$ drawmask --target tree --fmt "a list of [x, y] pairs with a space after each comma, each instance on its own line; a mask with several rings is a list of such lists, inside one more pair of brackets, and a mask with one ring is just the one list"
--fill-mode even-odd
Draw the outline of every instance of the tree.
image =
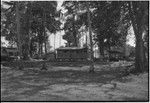
[[[78, 40], [79, 38], [78, 32], [79, 33], [78, 31], [81, 27], [83, 24], [81, 15], [84, 13], [80, 12], [83, 10], [81, 10], [82, 8], [81, 1], [66, 1], [63, 3], [63, 7], [68, 11], [65, 13], [64, 14], [64, 18], [66, 18], [65, 25], [64, 23], [64, 28], [63, 28], [65, 32], [65, 36], [64, 34], [63, 38], [68, 41], [68, 45], [71, 46], [78, 46], [79, 42]], [[85, 18], [84, 22], [86, 20]], [[86, 14], [85, 16], [87, 16]]]
[[55, 32], [60, 30], [60, 24], [61, 24], [59, 20], [59, 17], [60, 11], [56, 11], [57, 3], [56, 1], [51, 2], [45, 1], [40, 2], [38, 1], [36, 2], [34, 2], [32, 10], [33, 19], [31, 24], [32, 32], [37, 33], [39, 44], [39, 55], [43, 54], [42, 53], [42, 47], [44, 42], [45, 49], [45, 53], [47, 52], [46, 48], [46, 44], [48, 37], [46, 33], [48, 32], [53, 33], [57, 33]]
[[147, 12], [148, 10], [148, 2], [144, 1], [136, 1], [134, 2], [129, 2], [129, 12], [131, 19], [135, 35], [136, 39], [136, 51], [135, 66], [137, 72], [141, 72], [144, 71], [144, 66], [145, 62], [144, 53], [143, 41], [142, 36], [143, 32], [145, 29], [144, 27], [147, 22], [146, 23], [148, 14]]
[[121, 2], [115, 1], [116, 2], [112, 1], [104, 1], [100, 2], [97, 2], [93, 4], [95, 8], [93, 11], [92, 22], [92, 26], [93, 32], [94, 32], [96, 37], [95, 41], [98, 42], [98, 45], [100, 53], [101, 56], [104, 57], [104, 49], [110, 49], [111, 46], [115, 46], [119, 44], [121, 44], [119, 40], [121, 37], [120, 33], [118, 31], [119, 22], [121, 17], [120, 13], [121, 11]]
[[31, 2], [25, 2], [24, 7], [26, 8], [25, 11], [25, 12], [22, 18], [23, 19], [21, 23], [22, 27], [21, 31], [22, 29], [22, 33], [20, 34], [22, 34], [24, 39], [21, 41], [23, 41], [22, 48], [23, 51], [22, 52], [23, 56], [22, 54], [24, 60], [29, 60], [30, 58], [30, 27], [31, 13]]
[[[2, 27], [1, 30], [1, 34], [7, 38], [5, 39], [11, 42], [16, 42], [17, 44], [17, 37], [16, 33], [17, 35], [16, 30], [16, 24], [15, 9], [15, 3], [13, 2], [8, 2], [4, 1], [6, 2], [3, 1], [1, 5], [1, 13], [2, 11], [1, 15], [3, 16], [0, 16], [4, 19], [1, 20]], [[6, 7], [3, 5], [8, 5]]]
[[[22, 12], [17, 13], [16, 10], [17, 5], [16, 7], [17, 2], [13, 1], [12, 2], [8, 2], [4, 1], [5, 5], [9, 5], [8, 9], [1, 6], [1, 9], [3, 9], [5, 19], [1, 23], [3, 24], [3, 28], [1, 32], [3, 32], [3, 34], [5, 34], [7, 40], [15, 42], [18, 44], [20, 44], [18, 41], [17, 34], [16, 30], [17, 26], [15, 21], [17, 16], [15, 15], [19, 13], [20, 21], [17, 20], [17, 22], [20, 22], [20, 33], [18, 33], [19, 35], [21, 34], [23, 38], [21, 43], [22, 43], [20, 48], [22, 48], [21, 53], [23, 54], [23, 58], [25, 59], [29, 59], [30, 43], [33, 44], [32, 42], [38, 42], [40, 47], [40, 51], [42, 54], [42, 47], [44, 42], [46, 48], [46, 42], [48, 37], [46, 34], [46, 32], [55, 33], [59, 30], [60, 27], [59, 27], [61, 23], [60, 22], [58, 18], [59, 18], [59, 10], [58, 13], [56, 9], [57, 5], [57, 2], [55, 1], [50, 2], [44, 1], [46, 2], [32, 1], [25, 1], [19, 2], [19, 5], [18, 10]], [[32, 39], [31, 43], [30, 40], [33, 38], [38, 39], [33, 41]], [[33, 36], [31, 36], [35, 34], [34, 33], [39, 35]], [[36, 37], [37, 36], [39, 37]]]
[[17, 1], [16, 6], [16, 18], [17, 28], [17, 32], [18, 46], [19, 55], [21, 58], [22, 55], [22, 51], [21, 53], [22, 50], [20, 36], [21, 38], [20, 31], [20, 18], [19, 7], [19, 3]]
[[88, 19], [88, 26], [89, 30], [88, 28], [90, 40], [90, 59], [91, 65], [90, 63], [90, 68], [89, 72], [94, 72], [94, 67], [93, 54], [94, 53], [93, 50], [93, 44], [92, 37], [91, 24], [91, 20], [90, 16], [91, 18], [90, 14], [89, 3], [87, 1], [87, 9], [88, 15], [87, 15], [88, 17], [87, 21]]
[[[7, 40], [14, 42], [16, 42], [19, 50], [19, 56], [22, 56], [24, 60], [25, 59], [28, 59], [29, 50], [28, 45], [29, 37], [28, 33], [29, 35], [29, 14], [30, 16], [29, 11], [30, 11], [28, 7], [29, 3], [30, 2], [20, 2], [12, 1], [8, 2], [4, 1], [3, 3], [8, 6], [10, 7], [4, 9], [6, 10], [4, 11], [6, 18], [5, 23], [4, 21], [5, 29], [3, 31], [5, 34]], [[22, 36], [22, 40], [21, 38]]]

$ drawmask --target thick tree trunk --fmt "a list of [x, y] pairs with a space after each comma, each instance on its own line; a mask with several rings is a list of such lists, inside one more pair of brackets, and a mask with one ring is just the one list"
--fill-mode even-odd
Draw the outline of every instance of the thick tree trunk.
[[91, 64], [90, 62], [90, 68], [89, 72], [93, 73], [94, 71], [94, 63], [93, 56], [94, 58], [93, 51], [93, 44], [92, 37], [91, 24], [90, 14], [89, 3], [87, 1], [87, 5], [88, 19], [88, 26], [89, 30], [90, 44], [90, 60]]
[[135, 66], [137, 70], [137, 72], [142, 72], [144, 69], [144, 60], [145, 62], [144, 57], [144, 53], [143, 42], [141, 33], [139, 34], [135, 34], [137, 35], [136, 38], [136, 55], [135, 62]]
[[104, 40], [103, 39], [99, 39], [99, 43], [98, 43], [100, 55], [101, 55], [103, 59], [104, 55]]
[[73, 30], [74, 42], [73, 46], [77, 47], [79, 43], [78, 38], [77, 34], [78, 36], [77, 31], [77, 30], [75, 26], [76, 25], [75, 22], [76, 24], [75, 17], [77, 14], [77, 2], [75, 2], [75, 10], [76, 10], [74, 14], [73, 15]]
[[44, 27], [44, 39], [45, 37], [44, 46], [44, 50], [46, 51], [44, 51], [46, 55], [47, 53], [47, 44], [46, 31]]
[[144, 50], [143, 46], [142, 33], [143, 33], [142, 28], [142, 15], [139, 15], [135, 14], [136, 9], [137, 8], [133, 6], [131, 1], [129, 4], [129, 11], [133, 27], [134, 33], [135, 33], [136, 41], [136, 51], [135, 64], [136, 72], [142, 72], [144, 69]]
[[135, 61], [136, 59], [135, 64], [135, 66], [138, 72], [139, 72], [143, 71], [144, 67], [144, 57], [143, 44], [142, 37], [138, 36], [136, 38], [136, 56]]
[[16, 16], [17, 30], [17, 36], [18, 42], [17, 43], [19, 55], [21, 58], [22, 55], [21, 42], [20, 38], [21, 40], [20, 36], [21, 38], [20, 27], [20, 21], [19, 8], [19, 2], [17, 2], [16, 7]]
[[22, 30], [23, 28], [22, 32], [23, 31], [22, 35], [23, 33], [23, 39], [24, 37], [23, 42], [24, 40], [23, 44], [24, 42], [23, 46], [24, 48], [23, 52], [24, 50], [23, 57], [25, 60], [29, 60], [30, 58], [30, 51], [29, 53], [30, 47], [30, 36], [29, 32], [30, 28], [30, 4], [28, 4], [28, 6], [27, 10], [23, 19], [24, 19], [24, 23], [22, 24], [23, 26]]
[[46, 35], [47, 37], [46, 32], [46, 13], [44, 9], [44, 23], [43, 21], [44, 25], [44, 35], [45, 39], [44, 43], [45, 49], [45, 54], [47, 54], [47, 48], [46, 44], [47, 40]]

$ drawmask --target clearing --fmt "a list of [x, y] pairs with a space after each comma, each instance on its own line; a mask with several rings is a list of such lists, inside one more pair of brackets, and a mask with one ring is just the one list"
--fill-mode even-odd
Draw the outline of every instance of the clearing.
[[88, 66], [65, 66], [67, 67], [61, 66], [47, 66], [48, 70], [46, 71], [41, 71], [40, 68], [25, 68], [22, 70], [18, 70], [15, 68], [11, 68], [2, 66], [1, 69], [1, 100], [4, 101], [148, 101], [148, 73], [144, 73], [137, 75], [129, 75], [125, 77], [121, 76], [120, 75], [121, 69], [123, 69], [123, 67], [118, 67], [114, 62], [112, 65], [102, 64], [97, 64], [95, 67], [95, 71], [97, 71], [93, 74], [89, 74], [88, 71]]

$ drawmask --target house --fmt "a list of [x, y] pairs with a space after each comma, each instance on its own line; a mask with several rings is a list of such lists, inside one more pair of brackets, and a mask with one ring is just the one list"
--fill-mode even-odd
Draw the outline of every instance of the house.
[[116, 61], [122, 59], [123, 59], [124, 55], [124, 53], [118, 50], [112, 50], [108, 51], [109, 53], [109, 60], [112, 61]]
[[4, 56], [8, 56], [8, 55], [7, 51], [5, 47], [1, 47], [1, 57]]
[[76, 60], [74, 61], [79, 60], [86, 60], [87, 58], [87, 48], [75, 47], [62, 47], [64, 48], [59, 48], [57, 49], [56, 58], [59, 60]]
[[9, 56], [17, 56], [18, 54], [18, 49], [17, 48], [7, 47], [1, 47], [1, 53], [3, 54], [7, 54]]

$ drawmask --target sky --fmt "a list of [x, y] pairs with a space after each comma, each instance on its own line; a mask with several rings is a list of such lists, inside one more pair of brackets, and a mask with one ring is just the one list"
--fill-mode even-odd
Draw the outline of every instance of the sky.
[[135, 37], [133, 29], [133, 27], [131, 26], [128, 32], [127, 39], [127, 44], [128, 44], [135, 47]]
[[[65, 34], [64, 31], [60, 31], [55, 34], [52, 34], [48, 33], [49, 37], [48, 39], [49, 41], [50, 46], [52, 46], [51, 50], [53, 50], [54, 48], [54, 44], [55, 46], [55, 49], [58, 48], [61, 46], [65, 46], [66, 41], [61, 37]], [[130, 28], [129, 33], [128, 31], [129, 36], [128, 34], [127, 39], [128, 39], [127, 44], [128, 44], [132, 46], [136, 46], [135, 45], [134, 41], [135, 43], [134, 31], [133, 33], [133, 28]], [[58, 3], [57, 10], [63, 9], [61, 6], [61, 5], [63, 2], [63, 0], [57, 0]], [[6, 38], [1, 38], [2, 43], [3, 42], [6, 42], [7, 45], [8, 42], [4, 39]], [[54, 37], [55, 39], [55, 45], [54, 43]]]

